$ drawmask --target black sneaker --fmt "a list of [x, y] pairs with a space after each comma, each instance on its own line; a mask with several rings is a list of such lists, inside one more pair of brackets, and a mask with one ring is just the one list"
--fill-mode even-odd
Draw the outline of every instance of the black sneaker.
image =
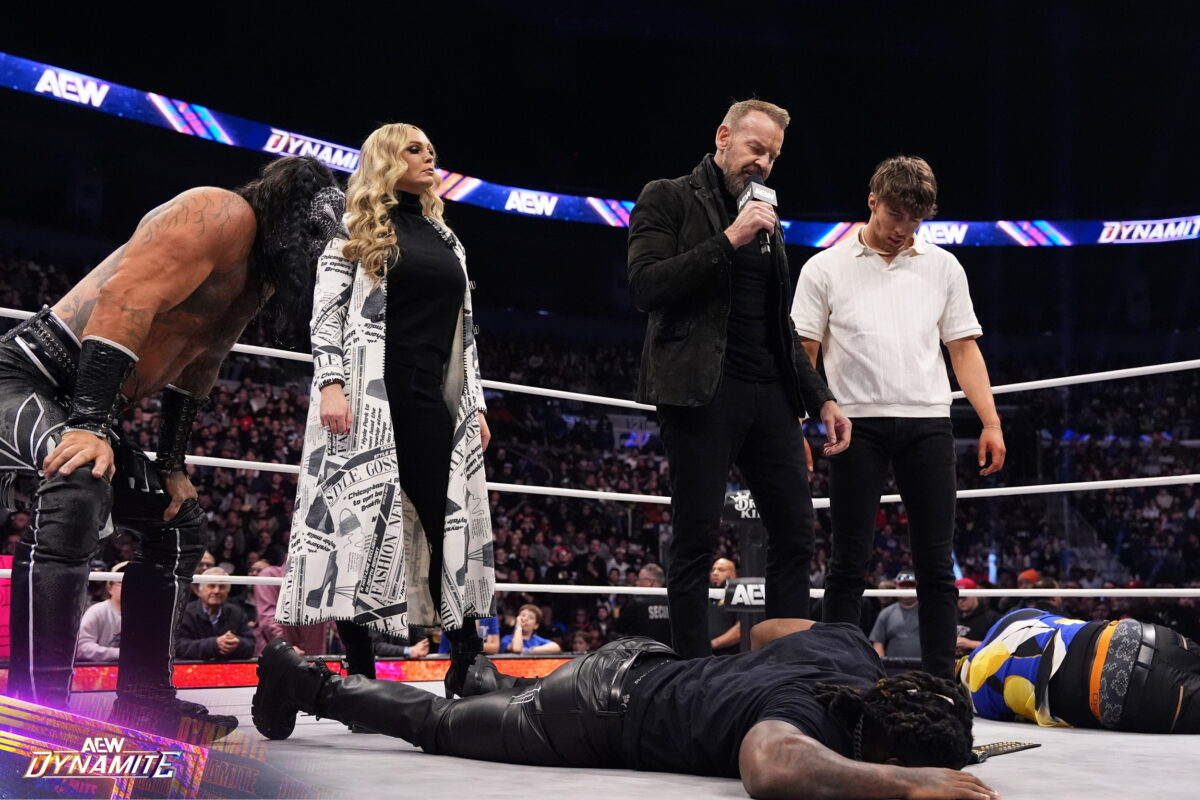
[[[258, 686], [252, 700], [252, 718], [256, 728], [264, 736], [271, 739], [287, 739], [294, 730], [297, 712], [304, 710], [312, 712], [317, 692], [329, 671], [308, 663], [281, 637], [275, 637], [264, 649], [259, 658], [257, 670]], [[312, 698], [312, 703], [307, 704], [297, 701], [298, 697]]]
[[143, 696], [125, 694], [118, 696], [113, 705], [110, 717], [112, 722], [180, 741], [201, 745], [208, 745], [225, 737], [238, 727], [238, 721], [235, 716], [210, 713], [205, 706], [176, 698]]

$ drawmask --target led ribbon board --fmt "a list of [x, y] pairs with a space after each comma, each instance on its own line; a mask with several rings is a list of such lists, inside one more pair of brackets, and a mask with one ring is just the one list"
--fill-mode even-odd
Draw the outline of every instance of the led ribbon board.
[[[313, 156], [334, 169], [350, 173], [358, 165], [358, 149], [208, 109], [204, 106], [129, 87], [0, 52], [0, 85], [224, 144], [277, 155]], [[1170, 219], [1089, 221], [1012, 220], [959, 222], [938, 220], [922, 224], [918, 237], [945, 246], [1022, 246], [1026, 247], [1137, 244], [1200, 239], [1200, 215]], [[627, 227], [634, 201], [575, 196], [500, 185], [439, 168], [442, 181], [438, 191], [443, 198], [501, 212], [548, 219]], [[782, 221], [786, 243], [823, 249], [857, 233], [860, 222]]]

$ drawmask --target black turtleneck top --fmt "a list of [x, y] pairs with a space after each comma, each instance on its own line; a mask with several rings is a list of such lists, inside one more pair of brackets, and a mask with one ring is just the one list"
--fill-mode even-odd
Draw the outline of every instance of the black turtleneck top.
[[399, 363], [441, 376], [450, 353], [462, 306], [466, 280], [462, 267], [450, 246], [422, 215], [418, 196], [401, 192], [390, 214], [401, 253], [398, 263], [390, 267], [387, 273], [387, 321], [386, 358], [388, 363]]
[[[776, 267], [772, 256], [761, 254], [757, 238], [735, 251], [731, 267], [731, 301], [727, 329], [727, 347], [724, 370], [726, 374], [745, 381], [765, 383], [781, 377], [777, 313], [780, 300]], [[720, 180], [720, 195], [730, 222], [738, 216], [736, 199]], [[719, 177], [721, 172], [714, 162], [712, 166]]]

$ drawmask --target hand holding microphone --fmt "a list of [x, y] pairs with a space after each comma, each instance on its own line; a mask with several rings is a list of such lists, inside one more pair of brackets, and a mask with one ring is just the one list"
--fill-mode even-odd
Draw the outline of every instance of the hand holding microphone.
[[769, 254], [771, 250], [770, 237], [774, 231], [777, 220], [775, 209], [777, 205], [777, 193], [764, 185], [761, 178], [756, 175], [749, 175], [746, 187], [737, 200], [739, 215], [725, 232], [731, 243], [736, 249], [748, 244], [757, 237], [761, 254]]

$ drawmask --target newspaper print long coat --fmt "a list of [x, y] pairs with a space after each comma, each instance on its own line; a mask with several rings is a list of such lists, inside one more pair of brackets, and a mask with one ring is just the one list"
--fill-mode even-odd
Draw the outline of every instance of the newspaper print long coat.
[[[386, 280], [377, 285], [353, 262], [342, 256], [345, 238], [334, 238], [319, 259], [311, 329], [314, 363], [314, 378], [289, 548], [289, 558], [276, 616], [281, 623], [299, 625], [331, 620], [351, 620], [406, 639], [409, 625], [461, 628], [465, 621], [495, 615], [493, 546], [478, 413], [485, 409], [475, 344], [469, 280], [444, 382], [444, 396], [455, 420], [444, 532], [444, 562], [441, 576], [429, 576], [430, 554], [421, 522], [399, 483], [397, 459], [413, 456], [397, 451], [385, 385]], [[346, 388], [351, 415], [351, 431], [342, 435], [329, 434], [320, 424], [320, 385], [339, 379]], [[448, 228], [429, 220], [451, 247], [466, 271], [464, 249]], [[433, 608], [429, 580], [441, 580], [441, 609]]]

